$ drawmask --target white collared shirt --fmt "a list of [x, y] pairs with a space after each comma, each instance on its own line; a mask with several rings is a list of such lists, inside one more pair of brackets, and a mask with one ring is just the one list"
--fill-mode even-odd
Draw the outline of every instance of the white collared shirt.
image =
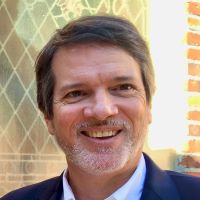
[[[142, 155], [139, 162], [138, 166], [133, 174], [127, 182], [118, 189], [111, 195], [107, 198], [104, 200], [130, 200], [134, 199], [135, 200], [139, 200], [141, 196], [144, 184], [146, 173], [146, 167], [145, 163], [144, 156]], [[66, 169], [63, 175], [63, 193], [61, 199], [62, 200], [76, 200], [73, 193], [71, 188], [67, 180], [66, 175], [67, 171]]]

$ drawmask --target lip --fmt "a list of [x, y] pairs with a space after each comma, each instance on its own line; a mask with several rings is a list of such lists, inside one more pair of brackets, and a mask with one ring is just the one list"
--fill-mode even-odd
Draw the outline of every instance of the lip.
[[[95, 145], [97, 148], [97, 146], [101, 147], [99, 146], [110, 146], [110, 147], [114, 145], [115, 147], [117, 144], [117, 147], [120, 142], [121, 144], [121, 140], [124, 134], [123, 135], [123, 130], [121, 129], [117, 129], [114, 131], [118, 131], [116, 132], [118, 133], [113, 136], [100, 138], [96, 137], [90, 137], [85, 134], [81, 133], [80, 134], [86, 143], [90, 144], [91, 146], [92, 144]], [[97, 129], [92, 129], [95, 130], [97, 131]], [[107, 128], [106, 130], [108, 130]]]
[[99, 131], [100, 130], [96, 131], [97, 130], [93, 131], [95, 130], [91, 131], [81, 131], [81, 135], [82, 134], [90, 138], [103, 139], [107, 139], [113, 137], [114, 137], [118, 134], [119, 134], [121, 130], [105, 130], [101, 131], [103, 130]]
[[79, 133], [86, 136], [90, 138], [95, 138], [104, 139], [116, 136], [118, 134], [122, 131], [122, 127], [112, 126], [99, 126], [97, 127], [93, 127], [81, 128], [83, 129], [79, 130]]

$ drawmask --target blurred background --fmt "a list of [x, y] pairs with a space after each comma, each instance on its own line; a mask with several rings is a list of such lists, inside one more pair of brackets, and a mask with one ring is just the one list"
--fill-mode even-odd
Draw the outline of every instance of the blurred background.
[[34, 72], [34, 61], [39, 51], [51, 36], [55, 29], [62, 27], [71, 20], [83, 15], [90, 15], [108, 13], [125, 17], [134, 23], [149, 45], [155, 69], [157, 85], [157, 91], [153, 101], [153, 122], [149, 129], [149, 133], [145, 145], [145, 151], [163, 168], [200, 176], [200, 1], [170, 0], [166, 1], [154, 0], [40, 0], [0, 0], [0, 196], [11, 190], [60, 174], [66, 166], [65, 157], [53, 139], [47, 132], [43, 118], [36, 105], [36, 92]]

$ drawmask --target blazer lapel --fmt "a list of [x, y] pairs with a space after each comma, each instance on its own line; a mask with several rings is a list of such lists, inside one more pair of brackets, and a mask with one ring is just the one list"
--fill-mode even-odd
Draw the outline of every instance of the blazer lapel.
[[59, 193], [55, 192], [50, 198], [49, 200], [61, 200], [61, 195]]
[[50, 185], [48, 185], [50, 186], [46, 188], [48, 189], [43, 190], [43, 188], [40, 188], [40, 191], [38, 191], [38, 196], [37, 200], [60, 200], [61, 198], [61, 196], [63, 192], [63, 187], [62, 180], [63, 172], [59, 177], [55, 178], [54, 182]]
[[159, 196], [151, 189], [147, 188], [144, 188], [143, 191], [142, 195], [141, 200], [161, 200]]
[[176, 187], [170, 177], [166, 172], [162, 170], [145, 154], [144, 154], [147, 170], [144, 187], [142, 195], [141, 200], [180, 200], [180, 198], [176, 189]]

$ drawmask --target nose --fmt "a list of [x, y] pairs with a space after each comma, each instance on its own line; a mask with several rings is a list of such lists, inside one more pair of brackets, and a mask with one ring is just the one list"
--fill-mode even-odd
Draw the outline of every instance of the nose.
[[107, 118], [115, 115], [118, 114], [118, 108], [114, 103], [112, 99], [108, 93], [106, 91], [102, 90], [98, 92], [97, 93], [94, 98], [93, 103], [92, 103], [84, 109], [84, 115], [87, 117], [91, 117], [95, 118], [99, 120], [103, 120], [107, 119]]

